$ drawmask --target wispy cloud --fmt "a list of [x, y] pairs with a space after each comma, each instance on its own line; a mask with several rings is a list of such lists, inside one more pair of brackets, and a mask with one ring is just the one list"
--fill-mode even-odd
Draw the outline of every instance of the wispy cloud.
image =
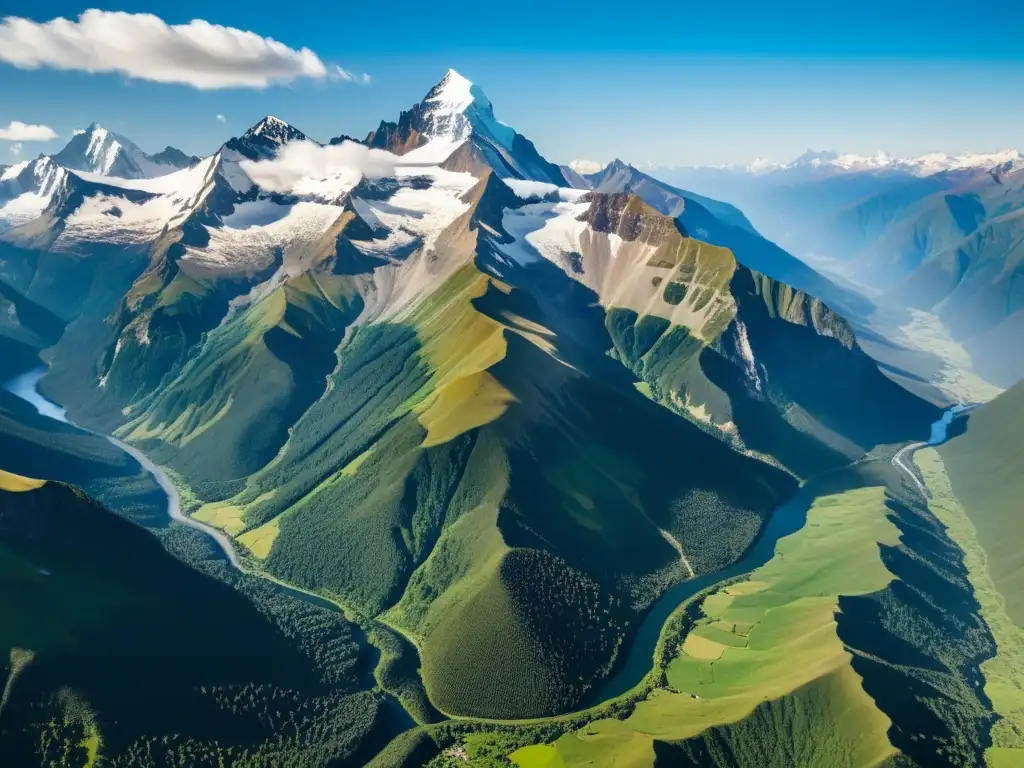
[[334, 177], [350, 179], [353, 184], [361, 177], [375, 179], [394, 175], [398, 157], [382, 150], [368, 148], [355, 142], [347, 141], [339, 145], [323, 146], [311, 141], [296, 141], [284, 145], [273, 159], [262, 161], [242, 161], [241, 166], [251, 180], [267, 191], [292, 194], [303, 180], [311, 177], [322, 179]]
[[603, 169], [603, 165], [597, 162], [585, 159], [573, 159], [568, 166], [578, 173], [582, 175], [595, 173]]
[[337, 65], [333, 65], [332, 70], [332, 77], [338, 80], [368, 85], [372, 80], [371, 76], [367, 73], [356, 73], [341, 67]]
[[275, 83], [286, 83], [301, 78], [325, 79], [329, 69], [314, 52], [307, 48], [293, 49], [275, 40], [255, 33], [196, 20], [180, 25], [169, 25], [155, 15], [105, 11], [89, 8], [75, 20], [58, 18], [42, 23], [19, 17], [6, 17], [0, 23], [0, 60], [23, 69], [49, 68], [97, 73], [118, 73], [131, 78], [188, 85], [200, 89], [239, 88], [262, 88]]
[[47, 141], [57, 137], [57, 133], [47, 126], [43, 125], [26, 124], [19, 121], [12, 121], [7, 128], [0, 127], [0, 140], [17, 141]]
[[72, 135], [75, 136], [82, 135], [86, 133], [86, 129], [77, 128], [73, 130]]
[[215, 117], [216, 121], [222, 123], [226, 123], [226, 117], [222, 114], [217, 114]]
[[11, 144], [9, 148], [10, 152], [13, 156], [20, 156], [23, 148], [22, 142], [16, 142]]

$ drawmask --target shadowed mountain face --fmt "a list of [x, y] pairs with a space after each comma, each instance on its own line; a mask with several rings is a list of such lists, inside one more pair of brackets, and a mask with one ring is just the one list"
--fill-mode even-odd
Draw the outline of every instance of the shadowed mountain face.
[[[522, 136], [497, 120], [481, 89], [450, 71], [422, 102], [367, 137], [368, 148], [388, 151], [386, 171], [366, 176], [326, 167], [282, 190], [258, 183], [283, 145], [306, 137], [283, 121], [267, 118], [208, 158], [160, 180], [89, 180], [53, 163], [50, 195], [39, 215], [0, 234], [0, 277], [19, 321], [9, 336], [30, 351], [8, 374], [30, 367], [43, 347], [51, 367], [42, 387], [80, 423], [115, 434], [176, 473], [195, 518], [228, 533], [255, 569], [342, 602], [349, 615], [393, 642], [379, 678], [417, 714], [520, 718], [565, 713], [590, 700], [627, 653], [647, 609], [672, 586], [735, 563], [802, 479], [857, 461], [881, 444], [925, 437], [938, 412], [885, 377], [859, 347], [848, 322], [812, 289], [835, 287], [759, 236], [735, 208], [672, 188], [626, 167], [578, 190]], [[81, 289], [73, 304], [67, 300], [70, 269]]]

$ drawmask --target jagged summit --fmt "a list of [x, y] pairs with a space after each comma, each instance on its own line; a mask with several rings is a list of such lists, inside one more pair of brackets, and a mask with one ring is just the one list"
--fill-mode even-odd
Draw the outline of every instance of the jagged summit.
[[450, 106], [455, 109], [463, 110], [471, 104], [474, 98], [472, 91], [476, 86], [469, 80], [453, 69], [449, 68], [443, 78], [433, 87], [423, 101], [431, 103], [442, 103]]
[[231, 139], [225, 146], [252, 160], [269, 159], [275, 155], [281, 146], [293, 141], [305, 141], [309, 140], [306, 135], [286, 122], [275, 116], [269, 115], [260, 120], [239, 137]]
[[495, 118], [492, 104], [480, 87], [476, 85], [453, 69], [449, 69], [443, 78], [430, 91], [420, 105], [423, 116], [423, 135], [432, 139], [444, 139], [454, 142], [464, 141], [473, 134], [477, 134], [511, 151], [516, 131]]
[[[462, 162], [471, 156], [475, 158], [471, 165], [476, 166], [481, 162], [493, 169], [500, 177], [525, 179], [565, 185], [566, 180], [560, 169], [541, 156], [531, 142], [495, 117], [493, 105], [481, 88], [453, 69], [449, 69], [440, 81], [429, 90], [423, 100], [401, 114], [397, 122], [382, 121], [376, 130], [370, 132], [363, 143], [401, 155], [416, 153], [411, 159], [418, 162], [443, 163], [460, 150]], [[471, 152], [462, 145], [470, 141], [474, 148]]]
[[281, 143], [300, 137], [305, 138], [303, 134], [288, 123], [273, 115], [268, 115], [251, 127], [244, 135], [249, 136], [260, 136]]
[[103, 127], [99, 122], [92, 122], [87, 129], [73, 136], [66, 146], [53, 158], [57, 163], [69, 169], [113, 177], [133, 179], [163, 176], [193, 164], [197, 159], [170, 147], [156, 155], [148, 155], [132, 141]]

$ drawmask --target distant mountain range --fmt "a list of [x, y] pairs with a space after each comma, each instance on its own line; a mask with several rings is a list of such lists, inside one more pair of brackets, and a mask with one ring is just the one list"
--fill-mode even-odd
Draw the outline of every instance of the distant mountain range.
[[66, 146], [53, 158], [56, 163], [68, 169], [122, 178], [152, 178], [168, 174], [193, 164], [199, 160], [170, 146], [155, 155], [148, 155], [132, 142], [124, 137], [105, 129], [97, 123], [93, 123], [85, 130], [76, 134]]
[[1024, 168], [1024, 154], [1014, 148], [990, 153], [969, 152], [956, 155], [932, 153], [913, 158], [901, 158], [882, 151], [867, 156], [830, 150], [819, 151], [809, 150], [799, 157], [786, 163], [780, 163], [764, 159], [758, 159], [748, 164], [697, 166], [678, 170], [703, 170], [760, 175], [775, 174], [781, 172], [813, 171], [819, 174], [870, 171], [900, 171], [925, 176], [946, 171], [976, 169], [985, 170], [998, 169], [1002, 172], [1007, 173]]
[[810, 153], [784, 166], [676, 169], [659, 171], [662, 177], [741, 207], [761, 232], [809, 264], [860, 287], [877, 303], [896, 309], [921, 309], [935, 312], [971, 354], [976, 372], [1004, 387], [1024, 377], [1024, 356], [1008, 351], [1008, 341], [1024, 327], [1024, 315], [1014, 287], [1020, 278], [1018, 223], [1024, 204], [1024, 161], [1017, 150], [989, 154], [930, 155], [912, 160], [898, 160], [885, 155], [863, 159], [831, 153]]

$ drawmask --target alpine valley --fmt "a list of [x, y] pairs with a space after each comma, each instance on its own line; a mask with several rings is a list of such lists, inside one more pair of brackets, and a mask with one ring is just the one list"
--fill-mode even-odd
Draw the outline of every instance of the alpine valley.
[[[1024, 357], [1010, 339], [1024, 314], [1019, 284], [1021, 175], [1011, 163], [902, 177], [824, 201], [798, 234], [765, 239], [766, 213], [687, 191], [620, 161], [586, 176], [548, 161], [531, 141], [498, 119], [483, 90], [450, 69], [419, 103], [357, 140], [342, 136], [321, 143], [272, 116], [200, 159], [170, 147], [154, 155], [95, 123], [56, 153], [4, 168], [0, 181], [0, 635], [5, 670], [0, 708], [0, 755], [12, 766], [660, 766], [1012, 766], [1024, 761], [1024, 660], [1019, 468]], [[977, 359], [974, 367], [889, 331], [937, 316]], [[807, 253], [819, 244], [870, 278], [871, 291]]]

